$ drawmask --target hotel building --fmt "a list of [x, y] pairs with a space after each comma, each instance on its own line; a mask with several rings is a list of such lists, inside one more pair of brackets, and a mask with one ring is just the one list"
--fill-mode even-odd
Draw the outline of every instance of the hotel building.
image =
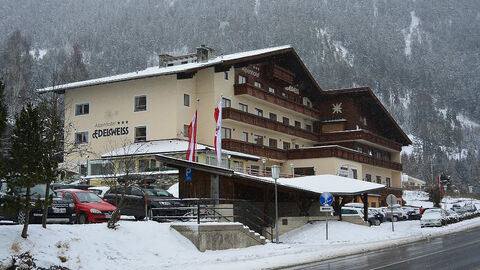
[[[401, 147], [412, 143], [371, 90], [367, 87], [335, 90], [324, 90], [319, 86], [291, 45], [218, 56], [213, 49], [201, 45], [195, 54], [180, 56], [160, 55], [159, 66], [135, 72], [73, 83], [37, 90], [41, 92], [55, 91], [65, 95], [65, 143], [74, 145], [81, 150], [65, 154], [65, 163], [83, 167], [107, 153], [119, 148], [169, 140], [187, 140], [187, 129], [194, 113], [198, 109], [198, 143], [213, 148], [215, 122], [213, 116], [214, 109], [221, 100], [223, 106], [222, 119], [222, 146], [226, 151], [221, 166], [251, 174], [268, 174], [271, 165], [280, 165], [282, 175], [287, 176], [333, 174], [386, 185], [386, 190], [376, 194], [369, 194], [369, 206], [385, 205], [385, 194], [393, 193], [400, 198], [402, 183]], [[215, 155], [213, 151], [203, 151], [198, 158], [203, 163], [216, 164]], [[152, 161], [148, 164], [137, 164], [136, 171], [157, 167], [157, 162]], [[155, 151], [141, 150], [143, 158], [146, 154], [169, 152], [169, 148]]]

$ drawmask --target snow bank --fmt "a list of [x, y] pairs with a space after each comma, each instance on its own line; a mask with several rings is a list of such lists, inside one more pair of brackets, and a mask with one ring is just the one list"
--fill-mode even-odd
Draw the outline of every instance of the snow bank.
[[[480, 226], [480, 217], [439, 228], [420, 228], [419, 221], [407, 221], [395, 223], [395, 232], [391, 233], [391, 223], [384, 223], [377, 227], [369, 227], [335, 221], [329, 222], [329, 240], [325, 241], [325, 223], [321, 222], [306, 225], [281, 236], [282, 243], [277, 245], [272, 243], [241, 249], [199, 252], [188, 240], [172, 229], [168, 223], [120, 221], [118, 230], [108, 230], [105, 224], [71, 225], [49, 225], [47, 229], [43, 229], [38, 225], [32, 225], [29, 229], [29, 237], [26, 241], [20, 237], [22, 227], [17, 225], [5, 225], [0, 227], [0, 238], [3, 242], [0, 246], [0, 269], [8, 263], [12, 255], [29, 251], [37, 261], [37, 266], [47, 267], [53, 264], [67, 267], [71, 269], [262, 269], [309, 262], [403, 244], [465, 229]], [[63, 257], [67, 260], [63, 264], [59, 257]]]

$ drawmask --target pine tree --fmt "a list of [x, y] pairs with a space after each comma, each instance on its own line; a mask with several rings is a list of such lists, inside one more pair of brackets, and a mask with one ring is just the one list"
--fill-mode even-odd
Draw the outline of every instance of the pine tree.
[[21, 236], [27, 239], [27, 235], [31, 205], [31, 196], [30, 191], [33, 186], [39, 183], [43, 171], [41, 159], [43, 151], [42, 138], [44, 135], [44, 129], [40, 117], [38, 109], [33, 107], [29, 102], [26, 107], [21, 110], [20, 114], [16, 117], [16, 121], [11, 141], [12, 146], [9, 152], [9, 158], [7, 164], [7, 173], [6, 178], [10, 189], [17, 191], [22, 190], [26, 190], [25, 197], [19, 198], [21, 209], [19, 215], [25, 215], [25, 221]]
[[48, 209], [48, 207], [51, 203], [50, 195], [50, 184], [56, 179], [60, 173], [58, 166], [59, 162], [62, 160], [64, 151], [62, 143], [63, 139], [63, 123], [58, 108], [58, 94], [54, 92], [46, 95], [39, 106], [40, 110], [40, 113], [44, 128], [44, 136], [42, 136], [42, 150], [41, 161], [43, 170], [42, 173], [41, 181], [45, 186], [45, 194], [42, 208], [43, 206], [42, 226], [46, 229], [46, 224]]
[[0, 178], [2, 177], [3, 169], [3, 165], [6, 163], [2, 160], [4, 159], [3, 155], [4, 151], [2, 142], [3, 138], [2, 138], [6, 129], [7, 125], [7, 109], [4, 97], [4, 86], [2, 82], [0, 80]]

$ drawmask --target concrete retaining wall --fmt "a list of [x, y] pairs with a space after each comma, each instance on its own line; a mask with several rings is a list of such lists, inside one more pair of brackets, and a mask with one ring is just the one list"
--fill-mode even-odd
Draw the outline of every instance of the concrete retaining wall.
[[215, 224], [209, 223], [207, 224], [185, 224], [187, 225], [179, 224], [172, 224], [171, 228], [176, 230], [192, 242], [196, 246], [198, 250], [202, 252], [206, 250], [221, 250], [235, 248], [243, 248], [256, 245], [265, 244], [266, 242], [264, 238], [246, 228], [240, 223], [223, 223]]

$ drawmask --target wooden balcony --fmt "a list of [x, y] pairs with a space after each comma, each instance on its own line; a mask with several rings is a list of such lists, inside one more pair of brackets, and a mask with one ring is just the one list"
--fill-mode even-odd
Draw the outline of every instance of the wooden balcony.
[[249, 124], [254, 126], [263, 128], [279, 132], [293, 136], [300, 137], [305, 139], [314, 141], [318, 141], [318, 135], [310, 131], [281, 123], [282, 122], [275, 121], [268, 118], [263, 117], [252, 114], [239, 110], [232, 108], [223, 108], [222, 113], [222, 119], [229, 119]]
[[271, 64], [267, 66], [265, 70], [265, 77], [271, 80], [275, 80], [278, 84], [279, 83], [283, 86], [288, 86], [293, 84], [294, 82], [294, 73], [280, 66], [273, 63], [271, 63]]
[[401, 151], [401, 144], [388, 139], [370, 132], [371, 131], [365, 130], [352, 130], [348, 131], [334, 132], [327, 133], [323, 133], [319, 136], [318, 141], [323, 142], [321, 143], [328, 142], [352, 141], [355, 140], [363, 140], [371, 142], [397, 151]]
[[318, 147], [307, 148], [301, 149], [290, 149], [288, 152], [288, 159], [297, 159], [318, 158], [335, 157], [348, 160], [371, 165], [381, 167], [398, 171], [402, 171], [402, 164], [390, 161], [381, 160], [365, 154], [360, 153], [354, 150], [349, 149], [344, 147], [336, 146], [320, 146]]
[[306, 106], [300, 103], [281, 96], [276, 95], [247, 83], [242, 84], [234, 84], [234, 95], [249, 95], [258, 99], [266, 101], [276, 105], [305, 115], [319, 120], [319, 112], [312, 108]]
[[246, 142], [241, 141], [232, 139], [222, 139], [222, 148], [228, 150], [235, 151], [248, 154], [280, 160], [287, 160], [287, 152], [284, 150], [276, 148], [272, 148], [267, 146]]

